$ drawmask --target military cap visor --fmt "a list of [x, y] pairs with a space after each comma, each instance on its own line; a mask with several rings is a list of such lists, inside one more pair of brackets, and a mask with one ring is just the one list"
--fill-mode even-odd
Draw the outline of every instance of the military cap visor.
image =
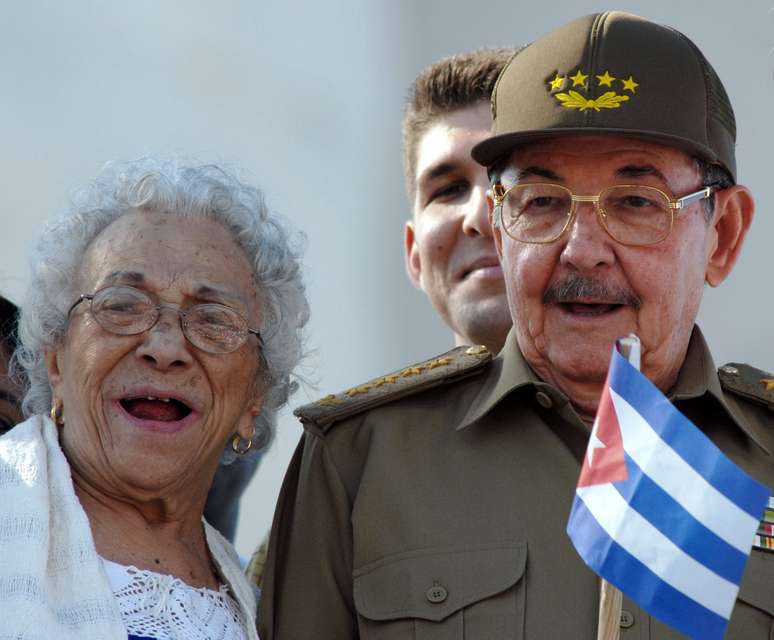
[[608, 12], [581, 18], [546, 35], [516, 54], [502, 72], [492, 95], [493, 136], [473, 147], [472, 156], [480, 164], [489, 167], [510, 154], [515, 148], [541, 139], [575, 135], [606, 135], [634, 137], [669, 145], [723, 167], [736, 179], [734, 114], [726, 93], [716, 74], [699, 50], [687, 37], [673, 29], [621, 12]]

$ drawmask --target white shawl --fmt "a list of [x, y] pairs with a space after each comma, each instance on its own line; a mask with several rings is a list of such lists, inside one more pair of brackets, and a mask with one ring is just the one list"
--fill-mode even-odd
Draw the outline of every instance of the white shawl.
[[[94, 543], [88, 519], [74, 491], [69, 466], [59, 445], [56, 427], [48, 417], [34, 416], [0, 437], [0, 637], [18, 640], [126, 640], [127, 634]], [[239, 567], [236, 554], [225, 539], [205, 523], [208, 547], [217, 566], [242, 610], [248, 625], [248, 638], [258, 640], [254, 625], [256, 604], [253, 594]]]

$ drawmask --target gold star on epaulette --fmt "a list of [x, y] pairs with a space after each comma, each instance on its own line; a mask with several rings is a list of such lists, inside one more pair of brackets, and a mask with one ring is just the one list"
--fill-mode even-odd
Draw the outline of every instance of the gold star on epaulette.
[[318, 400], [318, 404], [324, 406], [336, 406], [342, 403], [338, 400], [334, 394], [330, 394]]
[[589, 76], [583, 74], [579, 68], [575, 75], [569, 78], [573, 82], [572, 86], [585, 86], [586, 81]]
[[610, 75], [607, 69], [604, 74], [596, 76], [598, 80], [599, 86], [607, 86], [612, 88], [612, 82], [617, 79]]
[[394, 384], [399, 378], [399, 376], [392, 374], [394, 375], [387, 375], [377, 379], [373, 383], [373, 387], [379, 387], [390, 384]]
[[429, 362], [426, 367], [431, 370], [440, 367], [449, 365], [451, 362], [451, 358], [438, 358]]
[[349, 397], [354, 397], [358, 395], [363, 395], [367, 393], [373, 387], [369, 384], [365, 384], [365, 385], [354, 387], [346, 391], [345, 394]]
[[631, 75], [630, 75], [628, 79], [622, 81], [624, 90], [629, 90], [634, 94], [637, 86], [638, 87], [640, 83], [636, 83]]
[[760, 380], [761, 384], [763, 384], [764, 387], [766, 391], [770, 391], [774, 390], [774, 378], [765, 378]]

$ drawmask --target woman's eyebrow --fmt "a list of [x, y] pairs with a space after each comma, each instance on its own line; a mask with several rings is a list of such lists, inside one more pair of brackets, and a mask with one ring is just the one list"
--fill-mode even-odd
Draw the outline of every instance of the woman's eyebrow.
[[110, 273], [104, 278], [104, 285], [111, 285], [120, 282], [135, 285], [143, 284], [145, 281], [145, 277], [143, 273], [135, 271], [118, 270]]
[[244, 298], [236, 292], [210, 285], [200, 285], [194, 289], [195, 297], [203, 299], [223, 299], [243, 303], [245, 302]]

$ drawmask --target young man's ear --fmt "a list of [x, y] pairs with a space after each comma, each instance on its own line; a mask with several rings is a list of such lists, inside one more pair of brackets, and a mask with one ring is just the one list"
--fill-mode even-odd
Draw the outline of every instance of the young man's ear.
[[404, 255], [406, 270], [409, 278], [416, 288], [422, 290], [421, 279], [421, 259], [418, 246], [416, 239], [413, 221], [410, 220], [406, 222], [404, 233]]
[[745, 186], [735, 185], [715, 193], [715, 208], [711, 227], [711, 234], [705, 279], [708, 284], [715, 287], [724, 281], [731, 272], [737, 260], [754, 215], [754, 201], [750, 192]]

